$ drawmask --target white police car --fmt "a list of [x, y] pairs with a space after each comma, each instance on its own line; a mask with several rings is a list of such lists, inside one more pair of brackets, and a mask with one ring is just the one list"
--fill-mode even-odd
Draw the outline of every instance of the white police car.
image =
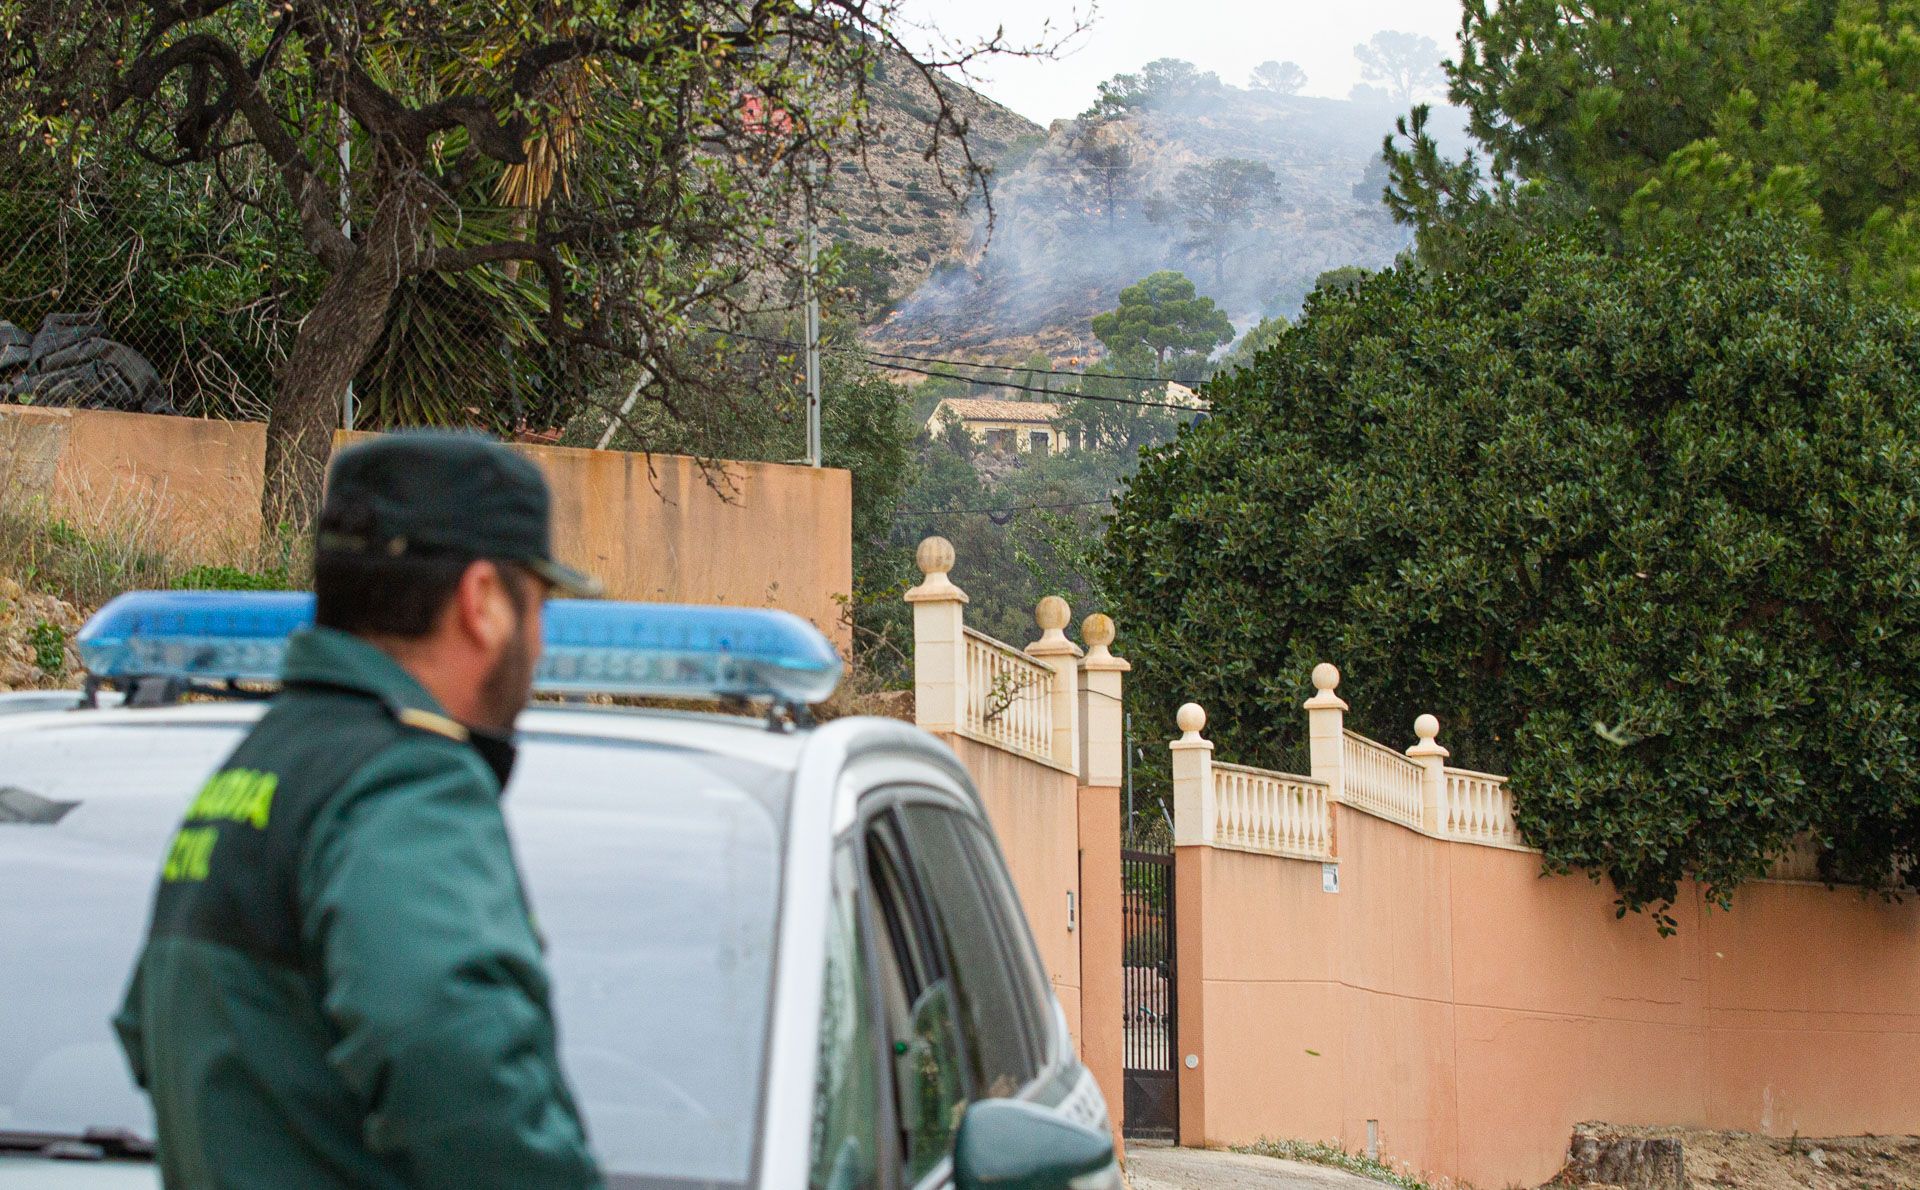
[[[853, 718], [796, 730], [790, 720], [833, 689], [840, 665], [829, 644], [801, 620], [778, 612], [554, 601], [548, 612], [541, 690], [746, 699], [768, 704], [765, 718], [538, 704], [520, 719], [521, 755], [504, 805], [552, 969], [565, 1065], [611, 1187], [1093, 1187], [1118, 1185], [1103, 1099], [1073, 1049], [975, 790], [953, 754], [930, 736], [896, 721]], [[108, 1024], [143, 934], [160, 856], [191, 795], [262, 711], [258, 700], [181, 700], [180, 694], [271, 676], [287, 634], [312, 613], [302, 595], [177, 593], [128, 595], [102, 611], [79, 641], [91, 675], [85, 694], [0, 696], [0, 1187], [154, 1186], [151, 1109], [132, 1082]]]

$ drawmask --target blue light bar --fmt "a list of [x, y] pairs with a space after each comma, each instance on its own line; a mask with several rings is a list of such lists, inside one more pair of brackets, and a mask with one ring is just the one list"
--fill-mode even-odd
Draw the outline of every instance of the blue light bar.
[[[553, 599], [544, 610], [544, 656], [534, 682], [539, 692], [686, 698], [763, 698], [798, 704], [819, 703], [831, 694], [841, 674], [841, 660], [829, 642], [807, 622], [790, 613], [763, 609]], [[84, 665], [94, 678], [172, 677], [207, 683], [278, 681], [288, 637], [313, 622], [313, 596], [302, 592], [130, 592], [107, 603], [75, 638]]]

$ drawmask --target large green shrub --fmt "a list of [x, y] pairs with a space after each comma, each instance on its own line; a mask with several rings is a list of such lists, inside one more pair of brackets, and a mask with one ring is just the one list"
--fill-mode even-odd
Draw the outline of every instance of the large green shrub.
[[1802, 830], [1828, 844], [1828, 875], [1879, 886], [1911, 878], [1920, 825], [1920, 326], [1902, 310], [1855, 300], [1778, 225], [1749, 225], [1702, 245], [1627, 259], [1572, 241], [1484, 244], [1477, 270], [1436, 276], [1395, 269], [1367, 278], [1352, 295], [1324, 294], [1250, 367], [1209, 385], [1214, 416], [1149, 457], [1118, 508], [1104, 574], [1135, 670], [1135, 708], [1165, 728], [1185, 698], [1208, 706], [1223, 757], [1298, 768], [1308, 670], [1321, 659], [1341, 665], [1355, 729], [1406, 744], [1417, 712], [1437, 712], [1457, 764], [1512, 772], [1523, 830], [1556, 863], [1610, 874], [1626, 908], [1666, 907], [1690, 873], [1721, 899]]

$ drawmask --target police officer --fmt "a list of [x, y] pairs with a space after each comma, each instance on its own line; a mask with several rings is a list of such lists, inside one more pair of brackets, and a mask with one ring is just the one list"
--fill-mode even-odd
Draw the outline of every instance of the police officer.
[[116, 1024], [136, 1079], [154, 1099], [162, 1174], [168, 1187], [496, 1187], [537, 1188], [599, 1185], [575, 1104], [558, 1065], [547, 975], [498, 802], [514, 758], [509, 730], [527, 700], [541, 645], [541, 603], [551, 590], [591, 594], [592, 580], [553, 561], [549, 545], [549, 493], [537, 469], [507, 448], [479, 436], [426, 432], [390, 435], [341, 452], [332, 469], [315, 545], [316, 626], [289, 641], [281, 691], [258, 724], [194, 800], [165, 860], [149, 933]]

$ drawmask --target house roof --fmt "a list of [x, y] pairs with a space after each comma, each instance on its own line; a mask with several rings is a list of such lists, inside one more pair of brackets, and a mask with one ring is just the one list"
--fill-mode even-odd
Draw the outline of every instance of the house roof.
[[997, 421], [1039, 424], [1053, 422], [1059, 415], [1059, 405], [1047, 402], [1031, 402], [981, 398], [945, 398], [936, 407], [929, 421], [937, 421], [944, 412], [950, 411], [964, 421]]

